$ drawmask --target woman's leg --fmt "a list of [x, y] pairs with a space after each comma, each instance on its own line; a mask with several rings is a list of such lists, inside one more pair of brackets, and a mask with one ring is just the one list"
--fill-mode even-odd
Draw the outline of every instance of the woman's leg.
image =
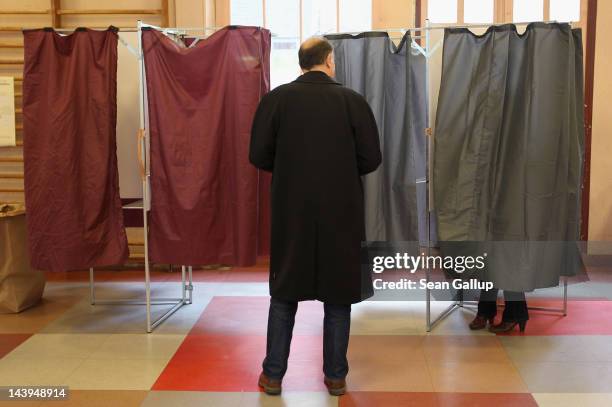
[[492, 324], [497, 312], [497, 298], [498, 290], [494, 288], [490, 290], [481, 290], [480, 295], [477, 314], [473, 321], [469, 325], [470, 329], [475, 330], [486, 329], [487, 323]]
[[529, 320], [528, 309], [524, 292], [514, 292], [505, 290], [504, 293], [505, 306], [502, 320], [508, 322], [519, 322]]
[[487, 319], [490, 319], [495, 317], [497, 313], [497, 304], [498, 288], [493, 288], [490, 290], [481, 290], [478, 305], [478, 315], [479, 315]]
[[505, 305], [502, 320], [499, 324], [492, 326], [489, 330], [494, 333], [503, 333], [512, 331], [518, 324], [521, 333], [525, 330], [527, 319], [528, 321], [528, 311], [524, 293], [520, 292], [504, 291]]

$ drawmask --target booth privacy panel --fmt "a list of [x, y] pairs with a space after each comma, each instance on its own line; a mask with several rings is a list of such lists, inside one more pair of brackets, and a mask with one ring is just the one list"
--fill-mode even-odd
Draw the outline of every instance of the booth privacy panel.
[[[425, 90], [425, 58], [420, 54], [411, 54], [409, 33], [405, 35], [397, 48], [386, 32], [367, 32], [356, 36], [343, 34], [326, 36], [334, 48], [336, 68], [336, 80], [363, 95], [373, 110], [379, 129], [383, 161], [379, 169], [363, 178], [367, 241], [406, 241], [427, 240], [425, 205], [426, 189], [423, 182], [426, 176], [426, 141], [424, 130], [427, 126], [427, 106]], [[421, 180], [423, 188], [417, 189], [417, 180]]]
[[[436, 121], [433, 186], [439, 238], [442, 247], [458, 241], [487, 242], [516, 242], [507, 244], [489, 243], [488, 279], [494, 281], [499, 288], [520, 291], [557, 284], [559, 275], [573, 275], [581, 266], [575, 243], [579, 238], [579, 222], [584, 140], [582, 46], [580, 30], [573, 30], [566, 24], [533, 23], [519, 36], [514, 25], [493, 26], [482, 36], [475, 35], [466, 29], [447, 29], [445, 33], [442, 79]], [[533, 241], [548, 242], [545, 250], [536, 250]]]
[[143, 29], [142, 38], [145, 59], [150, 139], [151, 177], [150, 255], [153, 262], [180, 264], [228, 264], [244, 266], [255, 264], [257, 253], [267, 250], [269, 242], [269, 177], [259, 173], [247, 160], [252, 119], [260, 99], [269, 90], [269, 60], [271, 36], [268, 30], [252, 27], [228, 27], [203, 40], [185, 43], [180, 39], [173, 39], [156, 30]]
[[35, 269], [58, 271], [121, 264], [129, 257], [119, 194], [116, 149], [116, 116], [117, 34], [115, 28], [99, 31], [80, 28], [70, 35], [62, 35], [50, 29], [24, 30], [24, 66], [23, 99], [25, 196], [27, 207], [27, 225], [31, 262]]

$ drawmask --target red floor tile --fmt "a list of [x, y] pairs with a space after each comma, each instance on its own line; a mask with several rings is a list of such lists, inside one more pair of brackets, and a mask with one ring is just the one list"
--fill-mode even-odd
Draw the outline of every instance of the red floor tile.
[[[193, 280], [196, 282], [267, 282], [269, 274], [269, 257], [260, 257], [254, 266], [248, 267], [232, 267], [228, 270], [216, 269], [204, 269], [200, 267], [195, 267], [193, 271]], [[95, 270], [95, 277], [97, 282], [122, 281], [131, 282], [140, 281], [144, 281], [144, 269], [130, 269], [106, 270]], [[45, 272], [47, 281], [62, 282], [84, 282], [89, 281], [89, 270], [75, 270], [77, 271], [57, 272]], [[158, 282], [173, 282], [181, 280], [181, 270], [180, 266], [174, 266], [172, 273], [166, 269], [160, 269], [158, 266], [151, 270], [151, 276], [153, 281]]]
[[[265, 355], [266, 337], [252, 335], [234, 336], [210, 335], [196, 335], [190, 334], [186, 338], [155, 383], [152, 390], [197, 391], [258, 391], [257, 378], [261, 370], [261, 363]], [[284, 388], [288, 390], [301, 391], [324, 390], [322, 368], [322, 338], [318, 336], [293, 336], [288, 372], [284, 380]]]
[[[489, 407], [493, 406], [498, 407], [537, 407], [538, 405], [532, 395], [528, 393], [437, 393], [438, 405], [442, 407]], [[458, 378], [458, 380], [466, 380], [466, 378]]]
[[[267, 267], [237, 268], [233, 268], [230, 270], [203, 270], [199, 269], [193, 270], [193, 282], [268, 282], [268, 272]], [[95, 277], [96, 282], [137, 282], [144, 281], [144, 270], [95, 270]], [[85, 270], [61, 272], [45, 272], [47, 281], [54, 282], [85, 282], [89, 281], [89, 271]], [[156, 269], [151, 272], [152, 281], [157, 282], [177, 282], [181, 281], [181, 269], [175, 267], [174, 271], [169, 271]]]
[[[267, 267], [265, 270], [260, 267], [254, 267], [250, 268], [233, 268], [230, 270], [193, 270], [193, 282], [243, 282], [247, 283], [256, 282], [267, 282], [269, 273], [268, 274]], [[177, 282], [181, 280], [180, 269], [172, 273], [167, 273], [167, 281]]]
[[240, 361], [211, 361], [203, 362], [197, 359], [177, 359], [170, 362], [155, 383], [151, 390], [184, 391], [204, 391], [227, 392], [258, 391], [257, 380], [259, 372], [255, 364], [247, 364]]
[[[131, 270], [95, 270], [94, 275], [96, 282], [144, 282], [144, 270]], [[79, 271], [55, 272], [45, 272], [46, 279], [50, 282], [89, 282], [89, 270], [77, 270]], [[151, 271], [151, 279], [155, 282], [164, 282], [168, 280], [173, 273], [157, 269]], [[180, 279], [180, 271], [178, 274]]]
[[184, 340], [179, 348], [174, 355], [172, 361], [185, 359], [190, 360], [198, 360], [204, 363], [211, 361], [240, 361], [247, 365], [259, 364], [265, 352], [266, 340], [265, 336], [248, 335], [242, 336], [206, 335], [199, 335], [189, 334]]
[[[528, 321], [525, 333], [521, 334], [517, 329], [508, 335], [525, 335], [536, 336], [559, 335], [612, 335], [612, 301], [596, 301], [586, 300], [582, 301], [574, 300], [568, 302], [568, 311], [565, 317], [557, 313], [544, 312], [540, 311], [530, 311], [530, 320]], [[559, 308], [563, 305], [561, 301], [538, 301], [529, 301], [530, 306]]]
[[[200, 335], [204, 334], [237, 335], [266, 335], [269, 303], [269, 297], [214, 297], [192, 329], [191, 333]], [[294, 331], [294, 335], [321, 335], [323, 322], [323, 304], [315, 301], [299, 302]]]
[[6, 355], [26, 340], [32, 335], [30, 334], [0, 334], [0, 359]]
[[401, 392], [352, 392], [349, 387], [349, 392], [344, 396], [339, 398], [339, 407], [367, 407], [374, 406], [423, 407], [431, 406], [442, 407], [521, 407], [538, 406], [531, 394], [525, 393], [511, 393], [503, 394], [489, 393], [485, 394], [479, 393], [421, 393], [417, 392], [413, 393]]
[[193, 335], [189, 334], [185, 339], [154, 385], [153, 390], [213, 391], [257, 391], [258, 389], [256, 381], [263, 355], [265, 351], [265, 336], [247, 336]]
[[265, 269], [261, 269], [255, 268], [252, 270], [234, 270], [225, 272], [225, 278], [224, 282], [269, 282], [269, 273], [267, 265]]

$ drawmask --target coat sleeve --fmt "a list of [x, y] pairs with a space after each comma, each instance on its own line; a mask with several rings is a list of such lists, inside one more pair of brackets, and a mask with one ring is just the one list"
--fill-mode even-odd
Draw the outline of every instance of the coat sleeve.
[[276, 137], [278, 130], [278, 124], [277, 99], [274, 95], [269, 93], [262, 98], [255, 114], [252, 126], [249, 155], [250, 162], [256, 167], [263, 170], [273, 172], [276, 144]]
[[358, 170], [360, 175], [364, 175], [373, 172], [378, 168], [382, 161], [378, 128], [374, 115], [367, 101], [360, 94], [355, 94], [352, 103], [351, 120], [355, 138], [357, 158]]

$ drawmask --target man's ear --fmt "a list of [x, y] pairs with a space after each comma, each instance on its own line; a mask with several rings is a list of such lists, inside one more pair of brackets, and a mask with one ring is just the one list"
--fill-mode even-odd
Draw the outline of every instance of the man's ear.
[[332, 64], [333, 66], [334, 58], [333, 53], [330, 53], [327, 57], [326, 61], [326, 65], [331, 68]]

